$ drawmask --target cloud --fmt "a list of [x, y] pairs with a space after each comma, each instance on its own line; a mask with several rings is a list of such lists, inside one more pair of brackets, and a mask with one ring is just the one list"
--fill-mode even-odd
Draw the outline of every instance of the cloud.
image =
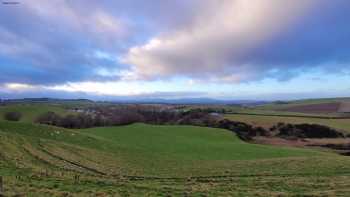
[[170, 99], [179, 98], [188, 98], [208, 96], [208, 93], [199, 91], [159, 91], [153, 88], [146, 90], [138, 83], [112, 82], [105, 83], [97, 82], [77, 82], [75, 83], [69, 83], [62, 85], [49, 86], [45, 85], [34, 85], [22, 83], [7, 83], [0, 85], [0, 91], [1, 99], [6, 98], [18, 98], [41, 97], [66, 98], [87, 98], [97, 100], [129, 100], [161, 98], [166, 98]]
[[349, 62], [350, 40], [350, 34], [346, 19], [350, 16], [346, 10], [350, 5], [348, 1], [342, 0], [330, 1], [318, 0], [299, 1], [289, 0], [284, 1], [274, 0], [253, 1], [235, 0], [211, 1], [203, 1], [204, 5], [193, 19], [193, 23], [189, 23], [181, 28], [153, 37], [145, 44], [132, 47], [124, 57], [123, 62], [132, 66], [132, 71], [137, 78], [146, 80], [167, 79], [176, 76], [184, 76], [201, 80], [232, 82], [253, 81], [265, 78], [275, 78], [279, 80], [287, 80], [296, 76], [300, 72], [329, 64], [337, 64], [341, 61]]
[[[97, 71], [102, 69], [109, 70], [119, 70], [122, 74], [128, 67], [115, 60], [122, 54], [131, 46], [145, 40], [149, 36], [178, 25], [186, 23], [196, 8], [194, 4], [200, 0], [180, 0], [175, 2], [170, 0], [156, 0], [152, 2], [135, 0], [125, 1], [92, 0], [87, 3], [85, 0], [64, 1], [60, 0], [25, 0], [14, 6], [0, 6], [0, 69], [4, 72], [0, 76], [0, 83], [11, 82], [37, 84], [60, 84], [68, 82], [89, 81], [95, 80], [102, 81], [118, 80], [123, 76], [101, 76]], [[177, 14], [182, 11], [181, 17]]]
[[37, 92], [43, 95], [45, 91], [49, 93], [74, 94], [83, 90], [83, 94], [108, 95], [132, 95], [149, 94], [170, 95], [172, 90], [175, 94], [197, 92], [196, 89], [208, 88], [208, 94], [218, 90], [209, 86], [226, 83], [222, 91], [233, 91], [232, 83], [251, 82], [267, 78], [282, 81], [294, 79], [302, 73], [312, 73], [321, 69], [327, 73], [350, 73], [350, 27], [348, 23], [350, 2], [346, 0], [307, 0], [303, 1], [287, 0], [258, 0], [254, 1], [238, 0], [155, 0], [151, 2], [144, 0], [112, 1], [106, 0], [76, 0], [72, 1], [56, 0], [26, 0], [17, 5], [0, 7], [0, 86], [8, 92]]
[[4, 85], [4, 89], [6, 89], [12, 91], [25, 91], [32, 90], [36, 89], [36, 87], [28, 84], [14, 83], [7, 83], [5, 84]]
[[[96, 51], [106, 51], [106, 53], [115, 54], [122, 50], [123, 43], [127, 43], [129, 38], [129, 26], [122, 18], [105, 11], [103, 7], [96, 6], [94, 9], [84, 6], [80, 0], [76, 2], [55, 0], [51, 1], [35, 1], [29, 0], [12, 7], [0, 6], [0, 67], [3, 72], [0, 77], [0, 82], [13, 82], [37, 84], [56, 84], [71, 81], [98, 80], [111, 80], [103, 78], [94, 71], [100, 67], [108, 69], [122, 67], [117, 62], [110, 59], [102, 58], [95, 56]], [[117, 76], [114, 80], [118, 80]]]

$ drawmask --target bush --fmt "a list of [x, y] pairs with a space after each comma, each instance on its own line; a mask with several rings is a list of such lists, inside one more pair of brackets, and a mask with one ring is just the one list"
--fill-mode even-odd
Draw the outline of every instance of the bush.
[[290, 136], [301, 138], [338, 138], [345, 137], [343, 133], [329, 127], [321, 125], [313, 124], [296, 124], [294, 125], [290, 124], [286, 124], [279, 127], [278, 126], [279, 132], [278, 136], [283, 137], [292, 137]]
[[6, 112], [4, 115], [4, 119], [10, 121], [19, 121], [21, 119], [22, 115], [20, 112]]
[[43, 114], [42, 114], [37, 117], [36, 122], [41, 124], [56, 125], [56, 126], [60, 125], [61, 119], [61, 117], [57, 114], [54, 112], [47, 112]]

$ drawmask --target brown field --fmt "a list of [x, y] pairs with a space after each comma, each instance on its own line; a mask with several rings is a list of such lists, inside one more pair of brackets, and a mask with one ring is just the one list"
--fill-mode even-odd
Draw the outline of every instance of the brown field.
[[255, 126], [260, 126], [266, 128], [264, 129], [268, 129], [274, 125], [280, 122], [295, 124], [300, 124], [304, 123], [315, 124], [323, 125], [331, 127], [347, 133], [350, 133], [350, 119], [329, 119], [319, 118], [297, 117], [292, 117], [274, 116], [254, 115], [232, 114], [228, 114], [224, 117], [231, 120], [243, 122], [254, 125]]
[[268, 137], [258, 136], [253, 138], [252, 142], [255, 143], [260, 144], [264, 144], [276, 146], [285, 146], [303, 148], [312, 148], [317, 150], [321, 150], [334, 152], [339, 154], [342, 155], [350, 156], [350, 139], [348, 138], [337, 138], [332, 139], [328, 138], [315, 138], [293, 139], [285, 139], [277, 137]]
[[313, 114], [322, 113], [337, 113], [340, 108], [340, 106], [343, 104], [339, 102], [333, 102], [331, 103], [312, 104], [305, 105], [301, 105], [289, 107], [285, 109], [282, 110], [285, 111], [294, 112], [305, 113], [315, 113]]
[[339, 107], [338, 112], [341, 113], [350, 113], [350, 102], [342, 102], [340, 106]]

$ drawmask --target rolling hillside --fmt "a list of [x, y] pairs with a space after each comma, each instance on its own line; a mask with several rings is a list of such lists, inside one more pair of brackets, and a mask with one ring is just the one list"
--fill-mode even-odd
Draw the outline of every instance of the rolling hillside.
[[[350, 158], [329, 153], [321, 152], [314, 150], [276, 147], [250, 144], [241, 141], [232, 133], [226, 130], [187, 126], [156, 126], [141, 124], [136, 124], [118, 127], [98, 128], [79, 130], [71, 130], [29, 123], [0, 121], [0, 158], [0, 175], [4, 177], [6, 195], [23, 194], [37, 196], [49, 196], [72, 195], [76, 196], [97, 195], [104, 196], [113, 195], [130, 196], [147, 195], [152, 196], [165, 194], [173, 196], [194, 195], [204, 194], [212, 196], [242, 195], [247, 196], [259, 195], [303, 194], [341, 194], [349, 191]], [[314, 191], [314, 187], [318, 187], [318, 191]]]
[[[121, 155], [125, 154], [125, 160], [129, 161], [129, 165], [133, 165], [133, 169], [142, 169], [142, 174], [156, 175], [158, 176], [162, 174], [169, 176], [180, 175], [184, 175], [198, 171], [198, 175], [209, 175], [213, 169], [222, 169], [230, 162], [238, 160], [251, 160], [281, 158], [292, 157], [317, 155], [318, 153], [314, 151], [285, 148], [281, 148], [251, 144], [242, 141], [230, 131], [219, 129], [208, 128], [188, 126], [156, 126], [141, 124], [134, 124], [129, 126], [102, 128], [95, 128], [83, 130], [82, 131], [101, 137], [106, 140], [110, 141], [111, 145], [116, 146], [113, 150], [117, 152]], [[208, 165], [212, 169], [207, 169]]]

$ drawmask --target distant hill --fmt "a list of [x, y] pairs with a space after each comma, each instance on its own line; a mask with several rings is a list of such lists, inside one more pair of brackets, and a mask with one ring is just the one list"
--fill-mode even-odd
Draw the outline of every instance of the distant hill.
[[49, 102], [53, 103], [70, 102], [86, 102], [90, 103], [94, 102], [94, 101], [87, 99], [66, 99], [48, 98], [23, 98], [21, 99], [0, 99], [1, 102], [4, 103], [51, 103]]
[[124, 104], [190, 104], [188, 105], [197, 104], [205, 104], [232, 105], [236, 105], [253, 106], [265, 104], [270, 103], [265, 101], [251, 100], [225, 100], [221, 99], [203, 98], [184, 98], [174, 99], [152, 98], [142, 98], [138, 99], [134, 98], [118, 98], [113, 100], [105, 101], [95, 101], [87, 99], [68, 99], [46, 98], [24, 98], [20, 99], [0, 99], [0, 103], [90, 103], [101, 102], [105, 103]]
[[231, 105], [229, 104], [236, 105], [257, 105], [269, 103], [264, 101], [248, 100], [226, 100], [207, 98], [187, 98], [171, 99], [153, 98], [151, 99], [132, 99], [128, 100], [124, 99], [113, 101], [115, 103], [129, 103], [150, 104], [214, 104]]

